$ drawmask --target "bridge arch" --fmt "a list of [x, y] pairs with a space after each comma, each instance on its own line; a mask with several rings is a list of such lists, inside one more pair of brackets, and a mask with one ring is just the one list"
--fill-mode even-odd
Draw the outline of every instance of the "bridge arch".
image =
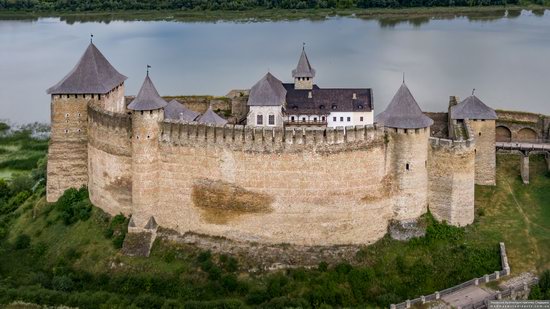
[[510, 142], [512, 138], [512, 134], [511, 130], [508, 127], [500, 125], [496, 127], [496, 141], [499, 142]]
[[515, 138], [519, 141], [526, 141], [533, 142], [537, 140], [538, 139], [538, 135], [535, 130], [534, 130], [528, 127], [520, 129], [517, 133], [517, 137]]

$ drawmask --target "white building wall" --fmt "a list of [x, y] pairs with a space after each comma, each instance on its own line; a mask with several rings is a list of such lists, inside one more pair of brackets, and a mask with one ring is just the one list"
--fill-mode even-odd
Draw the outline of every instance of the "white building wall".
[[[282, 106], [250, 106], [249, 112], [247, 116], [247, 126], [258, 127], [283, 127], [283, 123]], [[258, 125], [257, 120], [257, 116], [260, 115], [263, 117], [263, 123]], [[273, 115], [275, 118], [274, 124], [269, 124], [269, 115]]]
[[374, 122], [374, 118], [372, 110], [371, 112], [331, 112], [328, 117], [327, 126], [328, 127], [354, 126], [363, 125], [372, 125]]

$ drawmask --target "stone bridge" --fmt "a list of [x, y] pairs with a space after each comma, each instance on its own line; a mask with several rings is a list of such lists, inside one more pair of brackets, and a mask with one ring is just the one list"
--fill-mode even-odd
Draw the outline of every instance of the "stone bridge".
[[529, 183], [529, 154], [544, 154], [547, 162], [548, 168], [550, 171], [550, 140], [545, 140], [541, 139], [536, 142], [503, 142], [497, 141], [495, 144], [497, 152], [499, 151], [501, 152], [516, 153], [520, 154], [520, 170], [522, 179], [525, 185]]

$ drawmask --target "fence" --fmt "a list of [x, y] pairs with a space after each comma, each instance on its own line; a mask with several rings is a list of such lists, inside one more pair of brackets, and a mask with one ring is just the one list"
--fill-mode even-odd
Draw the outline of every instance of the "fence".
[[[507, 257], [504, 243], [502, 241], [499, 245], [500, 249], [501, 261], [502, 270], [493, 272], [492, 274], [487, 274], [482, 277], [473, 279], [447, 289], [423, 296], [397, 304], [392, 304], [389, 308], [394, 309], [409, 308], [413, 305], [419, 304], [423, 304], [429, 301], [434, 301], [439, 299], [443, 296], [453, 293], [469, 286], [477, 285], [497, 280], [502, 276], [506, 276], [510, 274], [510, 268]], [[484, 308], [487, 301], [498, 298], [494, 298], [490, 299], [487, 299], [482, 302], [483, 306], [477, 303], [461, 308], [464, 309], [466, 308], [471, 309]], [[503, 294], [507, 291], [500, 292], [500, 297], [510, 296], [514, 289], [509, 289], [506, 296]], [[496, 297], [498, 293], [490, 297]]]

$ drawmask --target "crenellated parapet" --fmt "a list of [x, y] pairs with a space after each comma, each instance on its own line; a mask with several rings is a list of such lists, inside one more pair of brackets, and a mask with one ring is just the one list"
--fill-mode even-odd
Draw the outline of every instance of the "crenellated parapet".
[[268, 153], [287, 152], [297, 152], [307, 150], [313, 150], [317, 152], [327, 152], [359, 149], [371, 147], [376, 143], [382, 142], [385, 133], [383, 128], [374, 126], [358, 126], [331, 128], [261, 128], [238, 125], [205, 125], [194, 122], [190, 123], [172, 120], [163, 120], [161, 128], [161, 142], [176, 145], [185, 145], [222, 146], [239, 151]]

